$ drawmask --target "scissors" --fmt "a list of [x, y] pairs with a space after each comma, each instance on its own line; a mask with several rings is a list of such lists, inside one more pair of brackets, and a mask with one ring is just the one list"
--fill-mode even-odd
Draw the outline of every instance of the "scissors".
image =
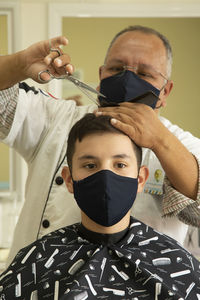
[[[107, 98], [103, 94], [99, 92], [95, 89], [88, 85], [82, 82], [73, 76], [68, 74], [68, 72], [65, 72], [67, 73], [63, 75], [58, 77], [51, 74], [49, 70], [43, 70], [45, 71], [40, 71], [38, 74], [38, 78], [41, 82], [45, 82], [46, 83], [52, 80], [53, 79], [66, 79], [72, 82], [76, 86], [90, 99], [96, 104], [99, 105], [99, 104], [95, 97], [92, 96], [88, 91], [89, 91], [95, 94], [104, 98]], [[46, 73], [50, 76], [50, 80], [49, 81], [45, 81], [41, 78], [41, 74], [44, 74], [42, 73]], [[60, 51], [57, 49], [55, 49], [51, 48], [50, 50], [51, 52], [56, 51], [60, 56]]]

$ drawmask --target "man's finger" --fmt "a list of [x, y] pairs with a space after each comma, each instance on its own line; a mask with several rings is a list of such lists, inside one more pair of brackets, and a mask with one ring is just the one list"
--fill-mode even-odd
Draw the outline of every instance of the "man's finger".
[[60, 56], [55, 52], [51, 52], [50, 54], [45, 57], [44, 61], [47, 66], [50, 67], [50, 68], [54, 75], [58, 74], [61, 75], [65, 74], [67, 72], [70, 74], [72, 74], [74, 70], [74, 68], [73, 66], [70, 62], [71, 60], [69, 55], [67, 54], [63, 54]]
[[[133, 114], [134, 114], [133, 110], [126, 108], [115, 109], [115, 106], [113, 110], [113, 108], [111, 108], [108, 110], [100, 110], [102, 111], [97, 110], [95, 113], [96, 116], [101, 115], [107, 115], [112, 116], [112, 117], [117, 119], [121, 119], [122, 115], [124, 118], [125, 116], [131, 118], [131, 119], [133, 118]], [[135, 118], [136, 118], [135, 114], [134, 117]]]
[[98, 107], [98, 111], [102, 112], [106, 112], [115, 111], [120, 109], [120, 106], [114, 106], [110, 107]]
[[49, 41], [50, 48], [60, 47], [59, 46], [61, 45], [66, 46], [64, 45], [68, 45], [69, 42], [67, 38], [63, 36], [58, 36], [60, 37], [51, 38]]
[[65, 67], [65, 72], [70, 73], [68, 74], [72, 74], [74, 72], [74, 68], [72, 64], [66, 64]]
[[38, 79], [40, 83], [48, 83], [51, 79], [51, 77], [47, 72], [43, 72], [39, 75], [38, 73]]
[[61, 55], [57, 54], [59, 53], [55, 51], [51, 52], [44, 58], [45, 63], [48, 65], [53, 62], [57, 63], [58, 62], [62, 63], [64, 65], [68, 63], [70, 63], [71, 59], [69, 55], [65, 53], [62, 52], [64, 51], [60, 51]]
[[69, 64], [65, 65], [64, 65], [60, 67], [56, 67], [55, 65], [52, 65], [49, 69], [52, 74], [53, 75], [57, 77], [59, 77], [61, 75], [65, 75], [66, 73], [71, 74], [73, 73], [74, 69], [73, 65]]
[[123, 132], [127, 135], [133, 140], [134, 140], [135, 136], [135, 131], [133, 127], [122, 122], [114, 118], [112, 118], [111, 121], [110, 121], [113, 126], [117, 129]]
[[120, 119], [121, 121], [122, 117], [122, 114], [121, 114], [117, 112], [109, 111], [105, 111], [101, 112], [97, 111], [95, 113], [96, 116], [104, 115], [105, 116], [109, 116], [111, 117], [119, 120]]
[[120, 113], [121, 114], [115, 113], [109, 113], [105, 112], [107, 113], [99, 113], [101, 114], [96, 113], [97, 117], [99, 115], [107, 115], [111, 117], [113, 119], [118, 122], [119, 120], [120, 124], [122, 123], [128, 125], [132, 127], [132, 126], [136, 126], [135, 122], [135, 118], [134, 121], [132, 117], [127, 115], [128, 114], [124, 114]]

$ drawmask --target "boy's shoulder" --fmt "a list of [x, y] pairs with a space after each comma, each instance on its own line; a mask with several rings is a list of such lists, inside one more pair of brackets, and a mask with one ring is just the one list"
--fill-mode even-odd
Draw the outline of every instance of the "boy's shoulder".
[[10, 266], [17, 264], [17, 263], [24, 264], [25, 264], [28, 259], [30, 260], [31, 256], [35, 258], [35, 255], [31, 255], [35, 252], [40, 253], [38, 254], [42, 255], [44, 251], [46, 256], [48, 254], [47, 253], [51, 251], [51, 249], [57, 245], [65, 245], [74, 242], [75, 244], [78, 239], [78, 228], [80, 224], [81, 223], [76, 223], [56, 230], [51, 232], [23, 248], [18, 252]]

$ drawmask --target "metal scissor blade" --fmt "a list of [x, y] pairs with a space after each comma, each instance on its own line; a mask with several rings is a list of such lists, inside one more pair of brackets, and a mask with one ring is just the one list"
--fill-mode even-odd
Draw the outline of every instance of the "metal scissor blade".
[[96, 98], [92, 96], [93, 95], [89, 93], [87, 89], [84, 88], [79, 86], [80, 85], [76, 85], [77, 88], [81, 90], [82, 94], [83, 93], [91, 100], [98, 106], [99, 106], [99, 103]]
[[66, 73], [65, 78], [68, 80], [74, 83], [75, 85], [87, 90], [93, 93], [98, 95], [99, 96], [106, 98], [106, 96], [105, 96], [101, 93], [97, 91], [97, 90], [86, 84], [82, 82], [76, 78], [71, 75], [67, 75]]
[[[93, 93], [98, 96], [100, 96], [104, 98], [106, 98], [106, 96], [105, 96], [99, 92], [95, 89], [84, 83], [79, 80], [71, 75], [68, 74], [62, 75], [58, 77], [52, 74], [51, 74], [49, 70], [43, 70], [38, 73], [38, 79], [42, 82], [48, 82], [53, 79], [66, 79], [72, 82], [78, 88], [91, 100], [96, 104], [99, 105], [99, 104], [96, 98], [92, 96], [93, 95], [88, 92], [89, 91]], [[41, 78], [41, 74], [44, 73], [45, 73], [49, 74], [50, 78], [50, 80], [49, 81], [45, 81]]]

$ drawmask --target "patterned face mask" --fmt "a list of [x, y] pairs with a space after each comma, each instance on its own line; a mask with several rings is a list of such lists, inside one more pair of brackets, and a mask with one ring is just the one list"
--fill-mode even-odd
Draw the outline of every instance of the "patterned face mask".
[[103, 226], [109, 227], [115, 224], [121, 220], [126, 214], [132, 206], [136, 197], [138, 185], [138, 179], [118, 175], [109, 170], [102, 170], [82, 180], [78, 181], [73, 181], [74, 196], [78, 205], [83, 212], [91, 219], [95, 222]]

